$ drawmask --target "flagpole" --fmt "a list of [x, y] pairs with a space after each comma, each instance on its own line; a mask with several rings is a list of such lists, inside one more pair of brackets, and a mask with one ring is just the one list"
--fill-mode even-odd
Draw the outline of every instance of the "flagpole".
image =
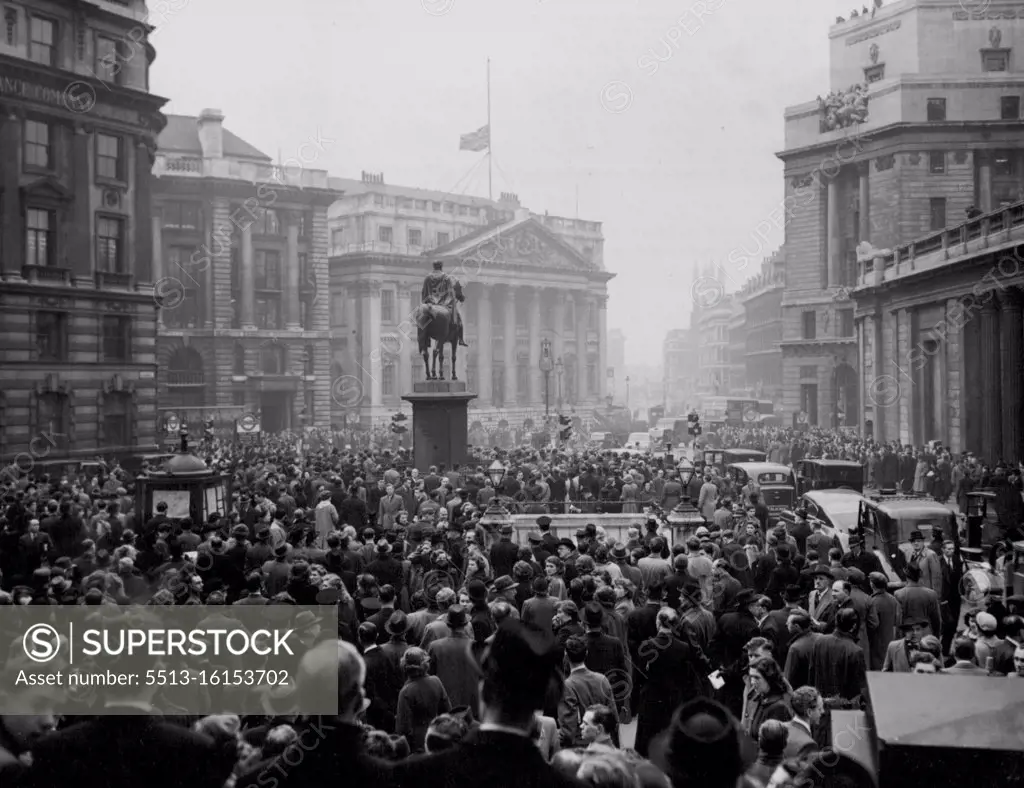
[[487, 116], [488, 138], [488, 199], [493, 201], [492, 183], [493, 179], [492, 144], [493, 135], [491, 127], [491, 100], [490, 77], [490, 59], [488, 56], [487, 61]]

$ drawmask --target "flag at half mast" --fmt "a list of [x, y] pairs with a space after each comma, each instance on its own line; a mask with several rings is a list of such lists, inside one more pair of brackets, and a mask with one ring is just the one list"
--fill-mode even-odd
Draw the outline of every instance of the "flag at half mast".
[[476, 131], [461, 135], [459, 150], [466, 150], [474, 152], [481, 152], [489, 149], [490, 140], [489, 124], [483, 126]]

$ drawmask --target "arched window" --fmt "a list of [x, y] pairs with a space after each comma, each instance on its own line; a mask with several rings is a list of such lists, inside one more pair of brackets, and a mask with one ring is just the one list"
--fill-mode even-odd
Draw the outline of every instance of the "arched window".
[[194, 348], [180, 347], [169, 358], [167, 366], [167, 380], [169, 386], [197, 386], [201, 387], [205, 385], [205, 376], [203, 358]]
[[244, 376], [246, 373], [246, 355], [244, 346], [240, 343], [236, 343], [233, 350], [233, 375], [238, 376]]
[[272, 343], [264, 346], [261, 350], [260, 359], [260, 369], [264, 374], [273, 375], [281, 375], [286, 374], [286, 365], [285, 348], [277, 343]]

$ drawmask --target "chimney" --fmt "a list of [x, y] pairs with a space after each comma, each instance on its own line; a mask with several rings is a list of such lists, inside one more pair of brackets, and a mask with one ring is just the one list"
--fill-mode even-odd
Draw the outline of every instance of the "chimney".
[[223, 128], [222, 124], [224, 116], [220, 110], [214, 109], [203, 109], [197, 121], [199, 138], [204, 159], [223, 159]]

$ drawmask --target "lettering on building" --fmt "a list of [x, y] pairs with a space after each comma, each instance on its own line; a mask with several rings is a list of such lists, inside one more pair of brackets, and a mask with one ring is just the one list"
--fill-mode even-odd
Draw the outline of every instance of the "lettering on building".
[[846, 42], [846, 46], [852, 46], [856, 44], [898, 29], [901, 27], [901, 20], [895, 20], [889, 23], [850, 37]]
[[39, 102], [59, 106], [64, 106], [64, 91], [42, 86], [11, 77], [0, 77], [0, 95], [8, 95]]
[[1004, 19], [1005, 20], [1024, 19], [1024, 8], [1012, 9], [981, 11], [975, 11], [957, 10], [953, 11], [953, 19], [959, 21], [983, 21]]

